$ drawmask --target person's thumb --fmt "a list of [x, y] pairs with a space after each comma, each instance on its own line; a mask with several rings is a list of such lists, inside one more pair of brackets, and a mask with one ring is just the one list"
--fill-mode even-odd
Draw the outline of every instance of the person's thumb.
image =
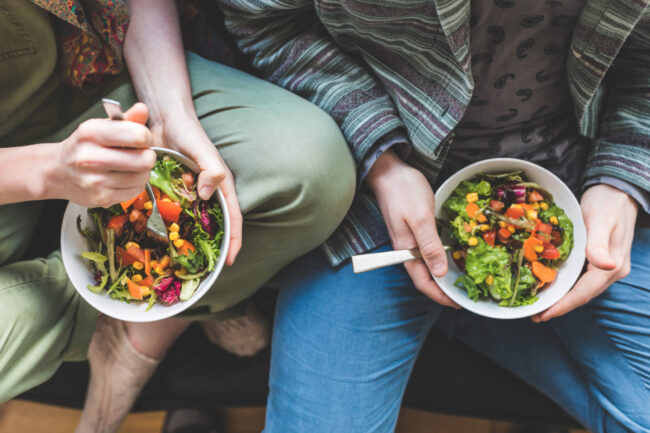
[[199, 161], [199, 166], [201, 167], [201, 171], [198, 178], [197, 190], [200, 198], [207, 201], [214, 193], [219, 185], [225, 179], [225, 171], [216, 167], [203, 168]]
[[609, 247], [609, 240], [612, 230], [608, 230], [599, 220], [592, 220], [587, 226], [587, 234], [586, 257], [589, 263], [598, 268], [605, 270], [611, 270], [615, 269], [616, 265], [610, 254]]
[[137, 102], [130, 108], [125, 113], [125, 120], [141, 124], [146, 124], [148, 117], [148, 109], [146, 105], [141, 102]]

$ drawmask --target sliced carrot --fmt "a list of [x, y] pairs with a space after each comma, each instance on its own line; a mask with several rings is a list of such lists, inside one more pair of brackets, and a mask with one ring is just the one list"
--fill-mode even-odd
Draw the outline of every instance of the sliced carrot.
[[464, 221], [464, 225], [463, 227], [466, 233], [467, 231], [468, 233], [472, 231], [472, 229], [469, 223], [465, 222]]
[[524, 256], [528, 261], [533, 262], [537, 261], [538, 257], [535, 248], [538, 246], [543, 245], [543, 242], [539, 239], [532, 235], [524, 241], [523, 246]]
[[178, 253], [181, 255], [188, 255], [191, 250], [192, 252], [196, 251], [196, 249], [193, 244], [186, 240], [184, 240], [183, 245], [179, 248], [177, 248]]
[[471, 218], [475, 218], [476, 213], [480, 211], [480, 210], [479, 206], [475, 203], [468, 203], [465, 209], [467, 214]]
[[151, 277], [151, 250], [149, 249], [145, 249], [144, 252], [144, 270], [145, 274], [147, 277]]
[[144, 294], [140, 285], [134, 282], [126, 276], [126, 281], [127, 287], [132, 297], [139, 300], [143, 300]]
[[151, 288], [152, 288], [154, 284], [154, 280], [153, 277], [149, 276], [148, 276], [142, 280], [140, 284], [141, 286], [145, 286]]
[[116, 247], [117, 258], [119, 266], [128, 266], [132, 264], [137, 261], [144, 263], [144, 252], [139, 248], [133, 245], [129, 245], [126, 250], [120, 246]]
[[159, 265], [161, 269], [164, 269], [169, 266], [170, 262], [170, 257], [167, 255], [166, 255], [160, 260]]
[[483, 223], [487, 222], [487, 219], [484, 214], [479, 212], [480, 213], [476, 214], [476, 219], [479, 223]]
[[557, 273], [554, 269], [547, 267], [537, 260], [532, 263], [532, 272], [543, 284], [553, 282], [556, 277]]
[[128, 208], [143, 194], [145, 194], [146, 197], [146, 191], [143, 191], [143, 192], [134, 197], [130, 199], [120, 203], [121, 206], [124, 211], [127, 212]]

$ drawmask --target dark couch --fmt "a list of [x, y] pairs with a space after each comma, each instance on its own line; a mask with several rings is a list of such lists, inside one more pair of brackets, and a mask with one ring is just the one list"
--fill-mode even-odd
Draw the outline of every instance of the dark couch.
[[[564, 411], [547, 398], [485, 357], [458, 343], [451, 342], [432, 330], [415, 366], [406, 394], [404, 403], [406, 407], [449, 414], [496, 419], [571, 426], [578, 425]], [[232, 406], [264, 406], [267, 390], [268, 368], [270, 351], [266, 350], [253, 358], [238, 358], [209, 343], [199, 326], [193, 325], [176, 343], [143, 392], [135, 407], [136, 412], [177, 408], [212, 408]], [[19, 398], [46, 403], [77, 408], [82, 407], [88, 376], [87, 363], [65, 363], [48, 382], [24, 394]], [[43, 256], [58, 244], [58, 231], [64, 203], [51, 201], [46, 207], [45, 214], [48, 224], [41, 224], [27, 255], [33, 257]], [[261, 291], [256, 301], [263, 312], [272, 315], [274, 299], [273, 291]]]

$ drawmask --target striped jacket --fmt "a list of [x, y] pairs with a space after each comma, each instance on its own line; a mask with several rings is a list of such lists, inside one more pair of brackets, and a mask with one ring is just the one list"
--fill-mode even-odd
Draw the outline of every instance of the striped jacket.
[[[470, 101], [473, 89], [469, 45], [470, 0], [218, 0], [226, 16], [226, 25], [263, 77], [302, 96], [326, 111], [337, 121], [349, 143], [360, 173], [364, 173], [371, 155], [384, 150], [387, 137], [402, 139], [411, 146], [403, 154], [408, 163], [421, 170], [433, 184], [442, 166], [456, 126]], [[614, 176], [650, 192], [650, 0], [587, 0], [575, 29], [567, 59], [568, 80], [580, 131], [593, 142], [585, 177]], [[387, 242], [388, 237], [373, 196], [360, 186], [354, 203], [344, 222], [323, 247], [333, 264]], [[515, 0], [493, 0], [505, 4]]]

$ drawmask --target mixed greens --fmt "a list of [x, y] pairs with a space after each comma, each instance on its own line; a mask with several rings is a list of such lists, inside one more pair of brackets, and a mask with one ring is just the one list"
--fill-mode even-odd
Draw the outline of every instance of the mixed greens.
[[457, 267], [464, 272], [455, 281], [456, 286], [465, 289], [472, 300], [491, 298], [498, 302], [499, 306], [512, 307], [532, 304], [538, 300], [537, 293], [556, 278], [556, 267], [569, 256], [573, 245], [573, 224], [562, 209], [554, 204], [552, 195], [542, 187], [526, 179], [522, 171], [502, 174], [481, 174], [460, 184], [442, 206], [451, 218], [447, 225], [454, 240], [452, 247], [452, 257]]
[[108, 208], [89, 208], [88, 213], [94, 222], [95, 228], [82, 228], [80, 215], [77, 220], [78, 231], [88, 240], [89, 250], [80, 255], [88, 261], [96, 284], [87, 286], [89, 290], [98, 293], [105, 290], [112, 298], [125, 302], [138, 301], [148, 302], [148, 310], [157, 302], [168, 305], [187, 300], [193, 295], [203, 277], [213, 270], [221, 253], [220, 249], [224, 232], [223, 214], [215, 197], [206, 202], [198, 197], [194, 173], [169, 156], [159, 157], [151, 173], [150, 180], [160, 213], [168, 230], [169, 242], [162, 243], [156, 237], [148, 236], [146, 228], [147, 221], [152, 209], [152, 203], [144, 191], [136, 197]]

